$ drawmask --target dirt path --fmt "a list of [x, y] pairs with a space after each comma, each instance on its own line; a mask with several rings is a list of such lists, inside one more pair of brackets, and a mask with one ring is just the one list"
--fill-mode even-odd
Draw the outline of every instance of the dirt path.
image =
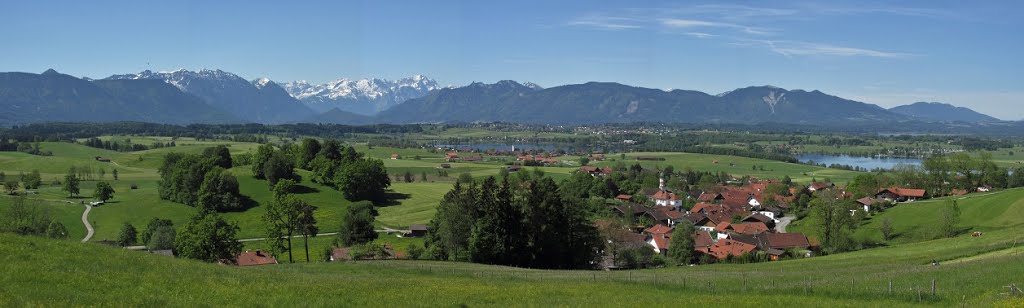
[[82, 222], [86, 228], [87, 232], [86, 236], [80, 242], [87, 242], [92, 238], [94, 234], [94, 230], [88, 220], [88, 214], [91, 212], [92, 206], [87, 203], [83, 205], [86, 207], [86, 208], [82, 215]]

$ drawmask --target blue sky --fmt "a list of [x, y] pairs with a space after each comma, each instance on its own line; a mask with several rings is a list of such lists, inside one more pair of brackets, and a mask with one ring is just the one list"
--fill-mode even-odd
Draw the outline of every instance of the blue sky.
[[329, 1], [318, 2], [248, 1], [5, 1], [0, 2], [0, 71], [41, 72], [49, 67], [71, 75], [99, 78], [113, 74], [151, 70], [218, 68], [249, 78], [268, 77], [277, 81], [304, 80], [319, 82], [340, 78], [377, 77], [395, 79], [420, 73], [452, 86], [509, 79], [550, 86], [591, 81], [609, 81], [662, 89], [689, 89], [715, 93], [752, 85], [771, 85], [792, 89], [812, 89], [888, 107], [918, 101], [940, 101], [970, 107], [1003, 119], [1024, 119], [1024, 1], [823, 2], [819, 1], [698, 2], [632, 1]]

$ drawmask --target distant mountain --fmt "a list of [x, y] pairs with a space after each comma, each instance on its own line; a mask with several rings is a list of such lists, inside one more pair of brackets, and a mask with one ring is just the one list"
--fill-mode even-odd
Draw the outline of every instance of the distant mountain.
[[352, 113], [335, 108], [307, 119], [300, 122], [305, 123], [336, 124], [357, 125], [362, 125], [374, 123], [375, 119], [373, 117]]
[[368, 79], [352, 80], [343, 78], [319, 85], [312, 85], [305, 81], [296, 81], [285, 83], [283, 88], [292, 96], [298, 99], [310, 108], [318, 112], [323, 112], [335, 109], [366, 115], [374, 115], [379, 112], [400, 104], [410, 99], [422, 97], [432, 90], [441, 88], [435, 81], [421, 75], [411, 77], [393, 81], [385, 79]]
[[135, 74], [127, 74], [110, 76], [105, 80], [146, 79], [155, 79], [162, 80], [186, 92], [199, 97], [212, 106], [230, 113], [244, 120], [262, 123], [282, 123], [300, 120], [313, 116], [314, 112], [292, 97], [281, 87], [268, 80], [262, 79], [256, 81], [264, 81], [259, 86], [234, 74], [218, 70], [210, 70], [190, 71], [182, 70], [154, 72], [148, 70]]
[[9, 124], [19, 124], [60, 121], [89, 122], [135, 121], [175, 124], [240, 122], [237, 118], [207, 105], [197, 97], [183, 93], [174, 87], [162, 82], [139, 81], [92, 81], [58, 73], [51, 69], [41, 74], [23, 73], [0, 73], [0, 109], [4, 110], [0, 115], [0, 123]]
[[957, 121], [974, 123], [983, 122], [996, 122], [1001, 120], [996, 118], [977, 112], [968, 108], [954, 106], [950, 104], [931, 102], [919, 102], [908, 105], [904, 105], [891, 108], [889, 110], [896, 113], [910, 116], [924, 120], [936, 121], [953, 122]]
[[817, 91], [789, 90], [769, 86], [742, 88], [716, 96], [696, 91], [675, 90], [671, 91], [628, 86], [616, 83], [594, 82], [539, 89], [508, 80], [492, 84], [476, 83], [460, 88], [438, 90], [418, 99], [414, 99], [383, 112], [378, 117], [378, 122], [395, 123], [498, 121], [553, 124], [590, 124], [616, 122], [734, 123], [744, 124], [775, 123], [837, 125], [871, 123], [881, 121], [899, 121], [902, 117], [878, 106], [844, 99]]

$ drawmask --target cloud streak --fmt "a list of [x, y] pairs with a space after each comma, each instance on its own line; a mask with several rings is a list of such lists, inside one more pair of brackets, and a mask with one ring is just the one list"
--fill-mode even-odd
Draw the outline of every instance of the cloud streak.
[[916, 54], [885, 51], [861, 48], [832, 45], [828, 44], [793, 41], [754, 40], [741, 40], [733, 45], [742, 46], [762, 46], [766, 47], [771, 51], [778, 54], [789, 57], [798, 56], [831, 56], [854, 57], [895, 58], [904, 58], [921, 56]]
[[572, 26], [585, 27], [609, 30], [621, 30], [636, 29], [643, 28], [638, 24], [636, 19], [624, 17], [616, 17], [597, 15], [593, 15], [591, 16], [587, 16], [568, 22], [567, 25]]
[[844, 7], [811, 4], [793, 8], [771, 8], [734, 5], [700, 5], [680, 8], [660, 9], [632, 9], [621, 11], [618, 16], [603, 14], [593, 14], [567, 22], [569, 26], [606, 30], [638, 30], [655, 31], [659, 33], [683, 35], [697, 39], [717, 39], [734, 46], [765, 48], [769, 51], [787, 57], [813, 56], [886, 58], [895, 59], [915, 57], [922, 55], [912, 53], [888, 51], [862, 47], [842, 46], [821, 42], [813, 42], [783, 38], [785, 30], [764, 28], [759, 26], [768, 23], [779, 25], [775, 21], [784, 20], [803, 20], [843, 14], [890, 14], [921, 17], [937, 17], [944, 16], [942, 11], [899, 7]]

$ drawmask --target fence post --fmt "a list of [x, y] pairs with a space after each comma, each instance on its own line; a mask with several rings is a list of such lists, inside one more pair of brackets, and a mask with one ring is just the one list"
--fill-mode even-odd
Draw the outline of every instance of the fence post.
[[891, 295], [893, 292], [893, 282], [890, 278], [888, 285], [888, 293]]
[[932, 279], [931, 284], [931, 296], [933, 296], [933, 298], [936, 294], [936, 279]]

